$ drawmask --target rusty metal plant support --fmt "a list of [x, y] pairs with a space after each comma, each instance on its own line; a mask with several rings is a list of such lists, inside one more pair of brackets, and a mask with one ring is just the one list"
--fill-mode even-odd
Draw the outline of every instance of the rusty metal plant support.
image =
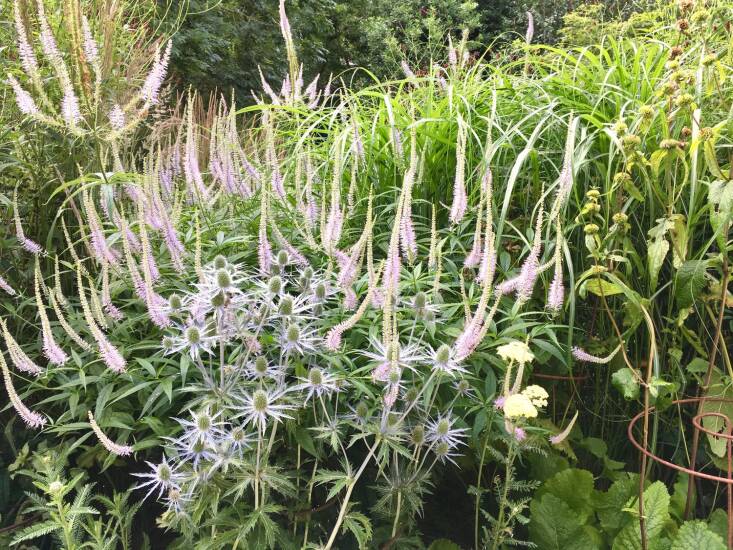
[[[727, 415], [716, 412], [703, 412], [692, 417], [692, 424], [696, 433], [702, 432], [716, 438], [726, 440], [727, 477], [722, 477], [706, 473], [695, 469], [695, 464], [697, 457], [697, 448], [693, 448], [693, 453], [690, 459], [690, 467], [686, 467], [675, 464], [655, 454], [643, 447], [635, 438], [633, 432], [635, 426], [640, 419], [653, 411], [656, 407], [652, 407], [639, 413], [629, 422], [627, 432], [630, 442], [644, 455], [665, 467], [688, 474], [691, 478], [698, 478], [725, 484], [727, 500], [727, 547], [733, 550], [733, 424]], [[733, 399], [698, 397], [672, 401], [673, 405], [701, 404], [703, 402], [714, 402], [733, 403]], [[705, 428], [702, 424], [703, 418], [718, 418], [724, 421], [723, 431], [718, 432]], [[692, 484], [692, 479], [687, 482]]]

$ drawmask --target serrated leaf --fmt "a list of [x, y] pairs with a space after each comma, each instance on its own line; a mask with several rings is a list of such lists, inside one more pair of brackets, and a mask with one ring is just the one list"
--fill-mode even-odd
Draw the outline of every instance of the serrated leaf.
[[366, 515], [356, 512], [350, 512], [345, 516], [344, 521], [343, 530], [348, 530], [353, 534], [357, 541], [360, 550], [368, 548], [368, 543], [370, 542], [373, 533], [371, 523]]
[[726, 550], [726, 546], [721, 537], [709, 529], [707, 525], [702, 521], [688, 521], [681, 526], [675, 538], [672, 543], [670, 550]]
[[544, 550], [594, 550], [600, 548], [585, 529], [576, 512], [569, 507], [564, 501], [552, 494], [545, 494], [540, 499], [534, 498], [530, 504], [531, 518], [529, 525], [530, 540]]
[[537, 493], [539, 497], [545, 494], [551, 494], [557, 497], [565, 503], [576, 515], [580, 523], [585, 523], [588, 516], [592, 511], [591, 499], [594, 488], [594, 482], [592, 473], [586, 470], [571, 468], [560, 472], [545, 482]]
[[706, 271], [708, 266], [708, 262], [701, 260], [690, 260], [682, 263], [679, 267], [675, 275], [675, 298], [678, 309], [685, 309], [691, 307], [696, 299], [707, 284]]
[[[662, 482], [658, 481], [651, 484], [643, 493], [643, 499], [645, 519], [645, 528], [647, 540], [652, 541], [659, 538], [665, 523], [670, 520], [669, 509], [670, 497], [666, 487]], [[612, 550], [638, 550], [642, 549], [639, 521], [635, 514], [628, 514], [626, 523], [613, 543]], [[634, 512], [639, 511], [634, 505]]]
[[61, 528], [55, 521], [49, 520], [41, 523], [32, 525], [19, 532], [11, 542], [11, 546], [17, 545], [21, 542], [46, 535]]

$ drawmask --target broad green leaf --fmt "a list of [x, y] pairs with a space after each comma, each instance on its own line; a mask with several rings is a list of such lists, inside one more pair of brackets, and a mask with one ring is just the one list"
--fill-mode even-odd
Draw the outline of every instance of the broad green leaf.
[[[704, 396], [714, 398], [722, 398], [728, 400], [733, 399], [733, 388], [723, 375], [715, 368], [711, 374], [710, 384]], [[721, 413], [733, 419], [733, 403], [725, 401], [719, 401], [707, 400], [703, 402], [702, 409], [702, 413]], [[706, 434], [711, 452], [716, 456], [721, 457], [725, 456], [727, 444], [725, 439]], [[715, 416], [703, 417], [702, 423], [705, 428], [717, 432], [722, 431], [725, 423], [723, 419]]]
[[721, 537], [709, 529], [707, 525], [702, 521], [688, 521], [682, 525], [672, 543], [671, 550], [726, 550], [727, 546], [724, 543]]
[[685, 309], [691, 307], [695, 301], [707, 284], [706, 270], [707, 272], [708, 262], [703, 260], [690, 260], [682, 263], [679, 267], [675, 275], [675, 298], [678, 309]]
[[665, 239], [659, 239], [648, 242], [647, 253], [648, 251], [648, 265], [651, 288], [655, 290], [657, 286], [658, 276], [670, 247], [669, 242]]
[[607, 492], [596, 492], [595, 497], [597, 514], [602, 528], [607, 535], [609, 540], [620, 530], [626, 518], [626, 513], [622, 510], [629, 502], [633, 498], [638, 494], [639, 486], [639, 479], [638, 474], [625, 472], [622, 477], [613, 483]]
[[613, 373], [612, 378], [612, 383], [623, 395], [626, 400], [633, 400], [638, 398], [640, 393], [639, 383], [636, 376], [634, 374], [628, 367], [624, 367]]
[[544, 550], [594, 550], [600, 548], [588, 532], [575, 511], [569, 507], [567, 503], [552, 494], [546, 494], [539, 498], [534, 498], [530, 504], [531, 518], [529, 525], [530, 540]]
[[592, 511], [591, 500], [594, 487], [594, 482], [592, 473], [586, 470], [572, 468], [562, 471], [557, 474], [544, 483], [537, 493], [537, 496], [540, 497], [545, 494], [551, 494], [557, 497], [565, 503], [576, 515], [580, 523], [584, 523]]
[[606, 297], [623, 293], [623, 290], [617, 285], [600, 278], [596, 278], [588, 280], [584, 284], [584, 290], [598, 296], [604, 296]]
[[[657, 541], [657, 545], [664, 526], [669, 519], [669, 507], [670, 497], [666, 487], [661, 481], [653, 482], [644, 492], [643, 497], [645, 520], [645, 528], [647, 540], [651, 542]], [[626, 523], [613, 543], [612, 550], [638, 550], [642, 548], [641, 544], [640, 527], [638, 517], [634, 514], [628, 514]]]

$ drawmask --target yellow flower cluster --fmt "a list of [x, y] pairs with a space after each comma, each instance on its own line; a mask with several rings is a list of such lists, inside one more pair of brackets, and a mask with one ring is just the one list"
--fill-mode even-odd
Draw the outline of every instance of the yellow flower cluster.
[[534, 360], [534, 356], [526, 343], [517, 340], [513, 340], [506, 344], [498, 347], [497, 350], [498, 355], [505, 361], [512, 361], [522, 365], [530, 363]]

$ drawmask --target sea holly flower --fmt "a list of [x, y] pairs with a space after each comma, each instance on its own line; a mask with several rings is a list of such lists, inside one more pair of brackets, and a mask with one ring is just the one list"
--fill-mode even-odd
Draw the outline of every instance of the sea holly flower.
[[450, 376], [455, 376], [461, 373], [466, 373], [467, 371], [456, 358], [455, 350], [451, 347], [445, 344], [443, 344], [436, 349], [429, 352], [429, 362], [434, 370], [441, 372]]
[[241, 411], [240, 416], [244, 417], [243, 424], [252, 424], [263, 434], [269, 422], [280, 422], [291, 417], [288, 413], [295, 407], [286, 400], [287, 390], [283, 389], [270, 389], [260, 388], [244, 396], [242, 405], [237, 408]]
[[173, 489], [180, 490], [180, 485], [183, 481], [184, 477], [180, 471], [181, 463], [170, 463], [166, 457], [163, 457], [162, 461], [157, 464], [145, 461], [152, 471], [147, 473], [133, 473], [132, 475], [147, 481], [136, 484], [133, 489], [141, 489], [148, 488], [148, 491], [143, 499], [144, 500], [158, 489], [158, 498], [165, 492]]
[[304, 407], [313, 396], [320, 398], [329, 395], [334, 391], [338, 391], [339, 386], [335, 377], [326, 371], [318, 367], [312, 367], [308, 372], [306, 378], [298, 378], [302, 382], [294, 389], [307, 392], [303, 403]]
[[448, 443], [451, 447], [455, 447], [462, 443], [468, 428], [454, 428], [454, 419], [450, 418], [453, 412], [449, 411], [434, 420], [430, 420], [427, 424], [426, 430], [427, 436], [427, 440], [432, 443]]

